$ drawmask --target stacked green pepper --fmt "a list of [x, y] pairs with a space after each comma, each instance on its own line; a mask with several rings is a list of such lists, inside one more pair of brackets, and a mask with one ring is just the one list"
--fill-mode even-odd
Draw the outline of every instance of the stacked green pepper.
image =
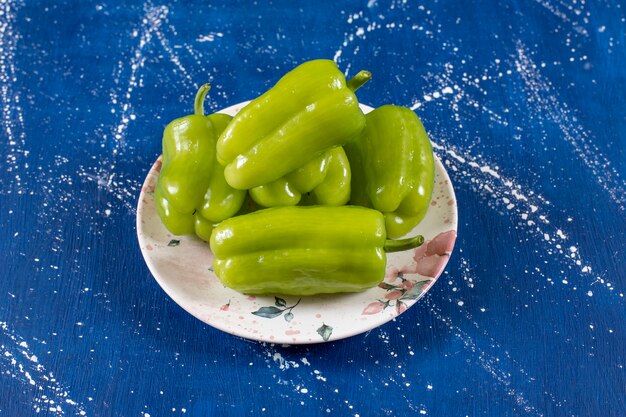
[[174, 120], [166, 126], [162, 141], [162, 165], [154, 195], [157, 212], [166, 228], [175, 235], [195, 234], [208, 242], [214, 225], [236, 214], [241, 208], [246, 195], [245, 191], [233, 189], [225, 180], [223, 167], [216, 160], [216, 143], [220, 134], [233, 118], [223, 114], [204, 115], [204, 100], [211, 86], [205, 84], [198, 90], [194, 104], [194, 114]]
[[386, 253], [410, 249], [423, 244], [423, 236], [418, 236], [402, 240], [387, 240], [383, 215], [379, 211], [357, 206], [332, 207], [328, 206], [311, 206], [307, 207], [281, 207], [271, 208], [226, 220], [216, 227], [211, 237], [211, 248], [215, 257], [213, 264], [214, 271], [226, 286], [250, 294], [278, 293], [292, 295], [361, 291], [376, 285], [380, 282], [385, 273]]
[[[196, 97], [194, 114], [171, 122], [165, 129], [163, 140], [163, 164], [155, 192], [157, 211], [168, 230], [174, 234], [195, 234], [210, 243], [214, 256], [214, 271], [224, 285], [249, 294], [275, 293], [304, 295], [364, 290], [378, 284], [385, 275], [386, 252], [415, 248], [423, 242], [423, 237], [394, 240], [407, 234], [422, 220], [428, 208], [434, 183], [434, 159], [427, 135], [415, 113], [403, 107], [384, 106], [366, 115], [361, 111], [354, 92], [372, 77], [364, 70], [348, 81], [331, 60], [315, 60], [304, 63], [282, 77], [273, 88], [249, 103], [233, 118], [219, 114], [204, 116], [203, 103], [209, 85], [201, 87]], [[245, 195], [263, 209], [251, 213]]]
[[310, 161], [298, 169], [268, 184], [258, 186], [249, 190], [251, 198], [262, 207], [290, 206], [300, 204], [312, 204], [338, 206], [346, 204], [350, 198], [351, 172], [348, 160], [343, 147], [335, 147]]
[[366, 126], [359, 139], [351, 142], [345, 148], [353, 171], [351, 192], [353, 204], [374, 208], [384, 213], [387, 235], [396, 238], [409, 233], [425, 216], [430, 202], [434, 185], [434, 158], [430, 142], [422, 124], [414, 112], [404, 107], [386, 105], [366, 114]]
[[331, 149], [345, 144], [359, 135], [365, 125], [365, 117], [360, 109], [354, 92], [372, 77], [368, 71], [362, 71], [347, 82], [333, 61], [327, 60], [313, 60], [299, 66], [281, 78], [273, 88], [250, 103], [240, 111], [222, 133], [217, 144], [217, 159], [225, 168], [225, 179], [235, 189], [249, 189], [271, 183], [300, 168], [310, 161]]

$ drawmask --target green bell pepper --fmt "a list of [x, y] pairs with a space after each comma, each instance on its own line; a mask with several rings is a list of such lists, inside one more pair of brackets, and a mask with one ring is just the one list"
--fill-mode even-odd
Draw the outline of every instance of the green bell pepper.
[[298, 205], [301, 201], [309, 206], [315, 204], [337, 206], [346, 204], [350, 197], [350, 189], [351, 173], [347, 157], [342, 147], [336, 147], [317, 157], [300, 168], [271, 183], [250, 189], [249, 193], [253, 200], [261, 206], [267, 207]]
[[216, 144], [218, 137], [233, 117], [223, 114], [204, 115], [204, 100], [210, 88], [207, 83], [198, 90], [194, 104], [194, 114], [173, 120], [165, 128], [162, 141], [162, 166], [154, 193], [157, 212], [166, 228], [172, 233], [178, 235], [195, 233], [201, 238], [208, 241], [214, 224], [231, 216], [239, 211], [246, 195], [246, 191], [236, 190], [229, 186], [224, 177], [223, 167], [216, 160]]
[[370, 79], [372, 74], [363, 70], [348, 82], [334, 62], [329, 60], [313, 60], [300, 65], [282, 77], [275, 86], [242, 109], [222, 133], [217, 144], [217, 159], [225, 168], [224, 174], [228, 184], [237, 189], [248, 189], [271, 183], [301, 167], [331, 148], [343, 145], [355, 137], [365, 126], [365, 118], [359, 107], [354, 91]]
[[214, 229], [210, 241], [210, 246], [214, 256], [213, 263], [214, 271], [224, 285], [246, 294], [263, 294], [310, 295], [314, 294], [361, 291], [376, 285], [384, 278], [386, 265], [386, 252], [400, 251], [416, 247], [423, 243], [423, 236], [400, 240], [386, 240], [385, 223], [383, 216], [379, 211], [363, 207], [353, 206], [330, 207], [326, 206], [294, 206], [269, 208], [225, 220]]
[[408, 108], [390, 105], [386, 105], [366, 114], [366, 127], [358, 139], [344, 146], [352, 170], [351, 203], [376, 209], [384, 214], [388, 237], [396, 238], [405, 235], [422, 220], [428, 209], [434, 186], [434, 156], [428, 136], [421, 122], [415, 113]]

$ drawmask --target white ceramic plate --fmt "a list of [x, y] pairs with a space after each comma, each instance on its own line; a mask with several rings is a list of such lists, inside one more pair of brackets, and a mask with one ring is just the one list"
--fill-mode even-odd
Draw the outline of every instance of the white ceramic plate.
[[[283, 344], [304, 344], [338, 340], [368, 331], [389, 321], [408, 309], [428, 291], [444, 269], [454, 246], [457, 228], [457, 204], [450, 180], [439, 159], [435, 158], [436, 177], [432, 203], [425, 218], [409, 235], [422, 234], [427, 241], [420, 248], [388, 255], [386, 278], [379, 286], [360, 293], [299, 297], [247, 296], [223, 286], [211, 269], [213, 256], [208, 244], [193, 236], [172, 236], [162, 224], [155, 210], [153, 193], [161, 166], [160, 159], [155, 162], [147, 176], [139, 197], [137, 212], [137, 231], [139, 244], [145, 260], [153, 276], [166, 293], [185, 310], [203, 322], [228, 333], [248, 339]], [[225, 108], [221, 112], [234, 116], [248, 102]], [[372, 110], [370, 106], [360, 105], [365, 113]]]

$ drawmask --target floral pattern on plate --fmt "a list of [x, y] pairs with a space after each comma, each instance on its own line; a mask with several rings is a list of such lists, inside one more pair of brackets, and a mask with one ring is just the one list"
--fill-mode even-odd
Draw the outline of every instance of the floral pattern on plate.
[[[153, 194], [161, 166], [160, 158], [155, 162], [147, 176], [139, 197], [137, 212], [137, 235], [142, 254], [154, 278], [167, 294], [185, 310], [200, 320], [220, 330], [248, 339], [285, 344], [300, 344], [324, 342], [341, 339], [365, 332], [383, 324], [403, 313], [422, 297], [433, 285], [443, 270], [453, 250], [457, 227], [457, 207], [453, 189], [442, 163], [435, 157], [436, 176], [432, 202], [426, 217], [409, 235], [422, 234], [426, 240], [422, 246], [408, 251], [388, 254], [386, 276], [378, 286], [359, 293], [338, 294], [302, 297], [283, 296], [279, 294], [268, 296], [251, 296], [239, 293], [222, 285], [211, 269], [213, 257], [208, 244], [193, 236], [175, 236], [169, 233], [161, 223], [155, 209]], [[224, 109], [222, 113], [235, 115], [246, 103]], [[372, 111], [371, 107], [361, 105], [364, 112]]]

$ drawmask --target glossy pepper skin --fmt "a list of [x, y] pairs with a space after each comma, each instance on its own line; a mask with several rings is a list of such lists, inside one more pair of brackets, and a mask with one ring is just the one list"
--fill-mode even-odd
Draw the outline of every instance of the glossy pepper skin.
[[348, 159], [342, 147], [335, 147], [310, 161], [302, 167], [271, 183], [250, 189], [249, 194], [255, 202], [264, 207], [289, 206], [301, 203], [309, 205], [317, 204], [322, 205], [338, 206], [346, 204], [350, 197], [350, 190], [351, 174]]
[[376, 285], [385, 277], [386, 252], [405, 250], [421, 245], [424, 241], [422, 236], [396, 241], [386, 239], [383, 214], [375, 210], [356, 206], [331, 207], [327, 206], [292, 206], [270, 208], [225, 220], [214, 229], [210, 242], [211, 249], [214, 255], [213, 269], [223, 284], [238, 291], [249, 294], [263, 294], [310, 295], [314, 294], [361, 291]]
[[434, 158], [430, 142], [422, 123], [413, 111], [404, 107], [386, 105], [366, 114], [366, 127], [358, 139], [344, 146], [352, 171], [351, 203], [376, 209], [384, 214], [387, 233], [390, 238], [397, 238], [406, 234], [422, 220], [428, 209], [434, 185]]
[[215, 149], [217, 140], [220, 134], [231, 120], [230, 116], [222, 114], [204, 115], [203, 102], [210, 87], [207, 83], [198, 90], [194, 104], [194, 114], [173, 120], [165, 128], [162, 141], [162, 166], [154, 193], [157, 212], [166, 228], [173, 234], [180, 235], [195, 233], [201, 238], [208, 241], [215, 223], [230, 217], [239, 211], [246, 195], [245, 191], [235, 190], [226, 183], [223, 172], [223, 167], [217, 162]]
[[225, 168], [225, 179], [233, 188], [248, 189], [271, 183], [292, 172], [334, 147], [343, 145], [355, 137], [365, 126], [365, 118], [359, 107], [354, 91], [371, 78], [371, 74], [363, 70], [348, 82], [334, 62], [329, 60], [313, 60], [300, 65], [285, 75], [268, 91], [254, 100], [239, 112], [221, 135], [217, 144], [217, 159]]

